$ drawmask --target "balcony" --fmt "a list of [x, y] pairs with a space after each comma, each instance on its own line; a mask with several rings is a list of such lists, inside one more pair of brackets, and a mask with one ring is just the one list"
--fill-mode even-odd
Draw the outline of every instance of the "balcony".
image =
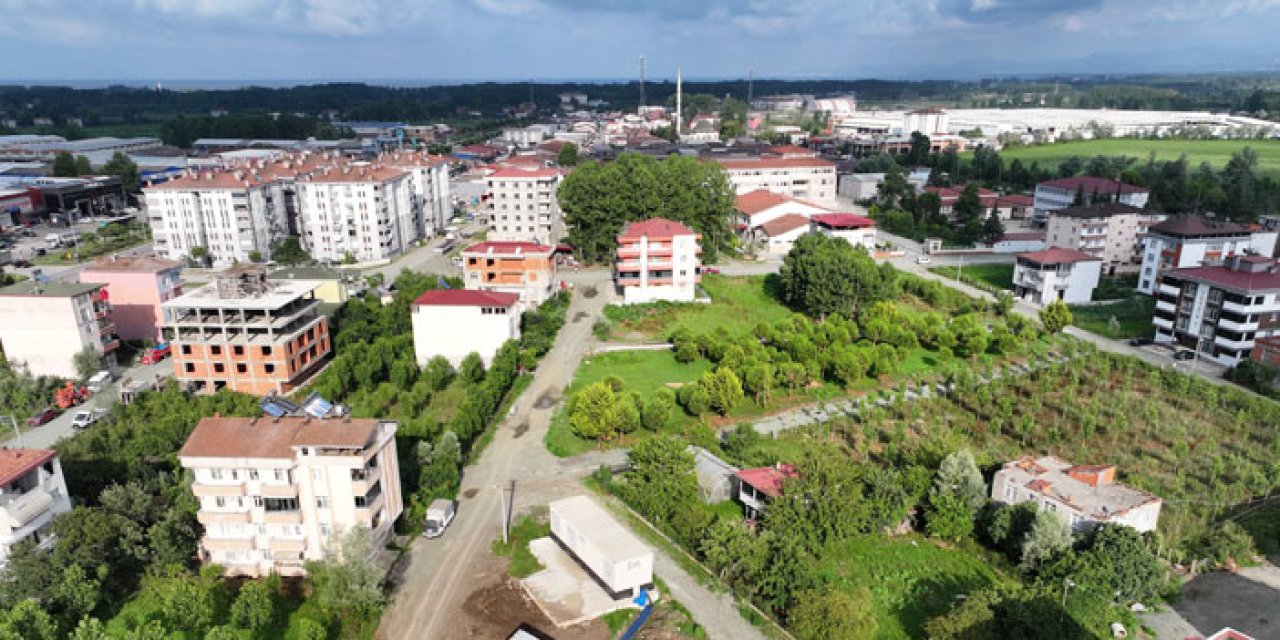
[[1171, 331], [1173, 328], [1173, 321], [1169, 319], [1162, 318], [1155, 315], [1152, 320], [1153, 324], [1157, 327]]
[[1214, 339], [1214, 343], [1235, 350], [1252, 348], [1254, 345], [1254, 340], [1233, 340], [1228, 338], [1223, 335], [1217, 335]]
[[277, 498], [298, 498], [298, 486], [291, 484], [264, 484], [259, 487], [260, 494], [264, 497]]
[[1176, 297], [1180, 294], [1181, 288], [1161, 282], [1158, 288], [1159, 293], [1160, 293]]
[[248, 509], [237, 511], [206, 511], [202, 510], [197, 513], [197, 520], [201, 523], [206, 525], [211, 524], [249, 524], [251, 521], [251, 515]]
[[353, 469], [351, 473], [352, 481], [352, 493], [356, 495], [364, 495], [368, 493], [370, 489], [377, 486], [378, 482], [382, 477], [382, 472], [381, 468], [376, 467], [369, 469]]
[[15, 529], [20, 528], [29, 524], [52, 509], [57, 502], [53, 494], [37, 486], [26, 493], [16, 497], [4, 505], [3, 509], [6, 516], [11, 522], [11, 527]]
[[278, 511], [266, 511], [264, 518], [266, 523], [271, 524], [302, 524], [303, 520], [302, 511], [296, 510]]
[[1158, 310], [1163, 311], [1170, 313], [1175, 312], [1176, 308], [1174, 304], [1165, 300], [1157, 299], [1156, 306], [1155, 308]]
[[1235, 302], [1224, 300], [1222, 304], [1222, 310], [1232, 312], [1241, 315], [1248, 315], [1251, 311], [1256, 312], [1260, 311], [1260, 309]]
[[1237, 322], [1223, 317], [1218, 320], [1218, 327], [1238, 332], [1245, 331], [1256, 331], [1259, 327], [1259, 322], [1255, 321], [1251, 322]]
[[194, 496], [198, 498], [211, 497], [238, 497], [246, 495], [244, 483], [226, 484], [209, 484], [198, 482], [192, 484], [192, 492]]

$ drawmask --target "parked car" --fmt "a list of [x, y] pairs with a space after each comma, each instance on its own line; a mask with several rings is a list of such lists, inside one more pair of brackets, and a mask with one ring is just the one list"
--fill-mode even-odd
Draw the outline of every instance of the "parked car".
[[167, 343], [163, 343], [154, 346], [144, 352], [141, 358], [141, 364], [154, 364], [159, 362], [171, 355], [171, 346]]
[[1153, 338], [1144, 336], [1130, 338], [1129, 344], [1132, 346], [1143, 346], [1153, 344], [1154, 342]]
[[424, 535], [429, 538], [433, 538], [441, 536], [456, 514], [456, 505], [452, 500], [438, 499], [430, 504], [427, 511], [424, 527]]
[[80, 430], [86, 429], [98, 421], [99, 416], [98, 412], [91, 410], [83, 410], [76, 412], [72, 420], [72, 425], [73, 429]]
[[1195, 352], [1189, 349], [1180, 349], [1173, 354], [1173, 359], [1182, 361], [1195, 359], [1196, 355]]
[[920, 255], [915, 260], [916, 264], [920, 264], [922, 265], [931, 263], [931, 258], [926, 255]]
[[60, 412], [56, 408], [48, 407], [38, 412], [26, 420], [27, 426], [36, 427], [46, 424], [58, 416]]

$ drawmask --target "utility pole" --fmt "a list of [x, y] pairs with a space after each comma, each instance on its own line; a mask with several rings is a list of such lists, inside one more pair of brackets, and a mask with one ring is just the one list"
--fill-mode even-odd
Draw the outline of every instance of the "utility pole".
[[22, 439], [22, 435], [19, 428], [19, 424], [15, 417], [11, 414], [7, 415], [9, 416], [5, 416], [12, 425], [20, 448], [24, 448], [23, 440]]
[[[500, 522], [503, 538], [503, 545], [508, 544], [510, 519], [510, 514], [513, 506], [515, 487], [515, 480], [511, 480], [496, 487], [499, 491], [501, 504]], [[509, 490], [510, 496], [507, 495]]]

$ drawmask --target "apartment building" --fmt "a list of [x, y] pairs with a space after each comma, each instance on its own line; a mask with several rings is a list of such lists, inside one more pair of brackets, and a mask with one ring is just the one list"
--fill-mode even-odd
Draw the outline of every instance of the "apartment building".
[[95, 283], [103, 285], [101, 296], [109, 300], [117, 335], [124, 340], [160, 340], [160, 330], [165, 321], [162, 304], [182, 294], [181, 263], [154, 257], [130, 256], [112, 256], [87, 265], [79, 274], [81, 283]]
[[412, 205], [415, 211], [420, 212], [422, 231], [417, 237], [428, 237], [441, 234], [453, 215], [453, 207], [448, 162], [444, 156], [434, 156], [426, 153], [407, 152], [382, 154], [377, 161], [384, 166], [400, 170], [409, 174], [414, 201]]
[[250, 262], [251, 255], [259, 254], [268, 259], [271, 244], [287, 236], [290, 227], [282, 205], [273, 195], [272, 183], [257, 172], [237, 170], [194, 172], [144, 189], [144, 202], [153, 233], [153, 244], [157, 255], [172, 260], [183, 260], [204, 251], [215, 266], [221, 266], [239, 262]]
[[471, 353], [477, 353], [486, 365], [490, 364], [497, 352], [508, 340], [519, 340], [522, 306], [517, 293], [474, 290], [440, 289], [426, 292], [414, 301], [411, 306], [415, 353], [418, 364], [422, 366], [435, 356], [444, 356], [455, 368]]
[[1237, 255], [1227, 259], [1223, 265], [1160, 271], [1156, 288], [1156, 307], [1153, 319], [1156, 342], [1173, 343], [1198, 351], [1200, 356], [1230, 367], [1250, 357], [1257, 339], [1280, 336], [1280, 266], [1270, 257]]
[[180, 464], [193, 472], [192, 491], [199, 504], [197, 518], [204, 528], [197, 551], [203, 563], [224, 566], [227, 574], [259, 577], [275, 573], [288, 576], [305, 575], [304, 562], [323, 559], [326, 549], [338, 550], [343, 535], [354, 528], [370, 528], [376, 548], [391, 535], [394, 521], [404, 511], [395, 439], [396, 422], [369, 419], [253, 418], [202, 418], [178, 454]]
[[297, 387], [319, 368], [332, 349], [327, 319], [318, 313], [319, 302], [314, 293], [317, 283], [302, 280], [270, 281], [262, 268], [250, 265], [231, 268], [219, 275], [215, 282], [164, 303], [167, 322], [162, 332], [172, 348], [176, 378], [196, 392], [211, 393], [223, 388], [255, 395], [286, 393]]
[[1083, 206], [1058, 209], [1050, 213], [1047, 220], [1046, 241], [1048, 246], [1078, 250], [1095, 255], [1103, 261], [1103, 273], [1110, 275], [1136, 272], [1141, 268], [1143, 254], [1142, 239], [1151, 227], [1167, 219], [1165, 214], [1149, 212], [1127, 204], [1109, 202]]
[[1229, 222], [1184, 215], [1172, 217], [1158, 224], [1152, 225], [1142, 240], [1143, 254], [1138, 290], [1149, 295], [1155, 292], [1159, 271], [1204, 266], [1211, 266], [1235, 255], [1261, 250], [1254, 245], [1251, 231], [1244, 226]]
[[525, 242], [487, 241], [467, 247], [462, 253], [464, 282], [467, 289], [518, 294], [525, 309], [535, 308], [555, 293], [557, 282], [556, 274], [555, 247]]
[[625, 304], [644, 303], [662, 300], [674, 302], [693, 302], [696, 296], [696, 288], [701, 276], [700, 253], [700, 235], [681, 223], [661, 218], [653, 218], [645, 221], [628, 223], [617, 238], [618, 245], [615, 269], [615, 282], [621, 293]]
[[412, 242], [423, 235], [425, 226], [420, 210], [415, 208], [416, 198], [411, 174], [400, 169], [370, 164], [354, 164], [311, 174], [297, 182], [299, 202], [299, 228], [304, 249], [316, 260], [338, 262], [373, 262], [385, 260], [406, 250]]
[[808, 201], [822, 207], [836, 206], [837, 177], [835, 164], [817, 157], [764, 155], [753, 158], [721, 158], [715, 159], [725, 171], [737, 194], [746, 194], [759, 189]]
[[74, 364], [74, 357], [88, 346], [102, 356], [104, 365], [109, 366], [114, 362], [114, 352], [121, 346], [112, 315], [112, 305], [103, 294], [103, 285], [94, 283], [70, 283], [29, 280], [0, 289], [0, 354], [11, 363], [26, 365], [31, 374], [75, 378], [79, 375]]
[[1099, 283], [1102, 263], [1100, 258], [1091, 254], [1071, 249], [1051, 247], [1046, 250], [1017, 254], [1013, 282], [1016, 296], [1039, 305], [1046, 305], [1056, 300], [1060, 300], [1070, 304], [1091, 301], [1093, 291]]
[[1036, 185], [1033, 198], [1034, 206], [1033, 221], [1043, 223], [1053, 211], [1075, 206], [1078, 196], [1084, 205], [1114, 202], [1137, 208], [1144, 208], [1148, 202], [1150, 193], [1148, 189], [1103, 178], [1082, 176], [1044, 181]]
[[553, 246], [563, 234], [563, 217], [557, 197], [558, 187], [563, 178], [562, 170], [553, 168], [526, 169], [520, 168], [500, 168], [486, 177], [486, 200], [489, 206], [489, 230], [487, 236], [489, 240], [530, 242]]
[[57, 515], [71, 511], [72, 507], [56, 450], [42, 449], [6, 449], [0, 450], [0, 568], [4, 565], [12, 546], [25, 540], [31, 540], [40, 546], [49, 543], [54, 539], [49, 531], [50, 524]]
[[1162, 506], [1161, 498], [1115, 481], [1116, 467], [1109, 465], [1077, 465], [1053, 456], [1035, 458], [1028, 456], [1004, 464], [993, 478], [991, 499], [1013, 505], [1031, 501], [1039, 507], [1057, 513], [1076, 531], [1089, 531], [1101, 524], [1116, 524], [1130, 527], [1140, 532], [1155, 531]]

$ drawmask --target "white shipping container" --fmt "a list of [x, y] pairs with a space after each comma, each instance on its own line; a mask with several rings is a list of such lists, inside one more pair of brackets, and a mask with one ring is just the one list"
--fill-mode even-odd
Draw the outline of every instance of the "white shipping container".
[[637, 538], [585, 495], [581, 495], [550, 503], [550, 521], [552, 535], [587, 567], [612, 593], [637, 592], [639, 588], [653, 582], [654, 553]]

